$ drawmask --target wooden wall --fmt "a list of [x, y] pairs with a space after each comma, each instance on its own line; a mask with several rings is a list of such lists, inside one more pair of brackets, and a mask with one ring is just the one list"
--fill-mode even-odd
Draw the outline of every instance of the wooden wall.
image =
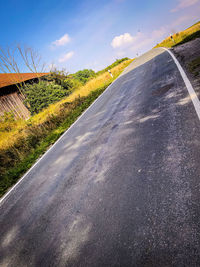
[[18, 92], [14, 92], [9, 94], [1, 96], [0, 97], [0, 116], [4, 115], [4, 112], [11, 112], [14, 114], [15, 118], [20, 118], [27, 119], [30, 117], [30, 113], [29, 111], [23, 103], [24, 97]]

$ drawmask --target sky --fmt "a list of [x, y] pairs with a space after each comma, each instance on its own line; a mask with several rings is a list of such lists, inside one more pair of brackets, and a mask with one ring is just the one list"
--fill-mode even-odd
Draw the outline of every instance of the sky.
[[47, 70], [53, 66], [59, 69], [64, 69], [69, 72], [72, 73], [81, 69], [91, 68], [96, 71], [102, 69], [117, 59], [124, 57], [128, 57], [133, 58], [137, 55], [139, 55], [150, 49], [170, 34], [182, 30], [200, 20], [200, 0], [169, 0], [165, 1], [157, 0], [77, 0], [70, 1], [66, 0], [37, 0], [33, 1], [25, 0], [9, 0], [5, 1], [1, 0], [0, 5], [1, 14], [0, 19], [1, 26], [0, 35], [0, 47], [14, 47], [19, 44], [31, 47], [41, 55]]

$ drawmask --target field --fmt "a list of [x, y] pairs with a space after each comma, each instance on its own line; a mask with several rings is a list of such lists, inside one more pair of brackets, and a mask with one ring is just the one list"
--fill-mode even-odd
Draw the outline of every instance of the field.
[[113, 78], [106, 72], [92, 79], [83, 86], [77, 89], [67, 97], [60, 101], [51, 105], [39, 113], [31, 117], [28, 121], [20, 120], [16, 121], [9, 117], [1, 124], [0, 129], [0, 197], [4, 194], [8, 188], [14, 184], [20, 177], [24, 173], [30, 168], [33, 164], [63, 133], [81, 114], [112, 82], [112, 81], [118, 77], [125, 67], [129, 65], [132, 60], [126, 60], [113, 68], [111, 71], [113, 75]]
[[197, 22], [197, 23], [185, 30], [174, 34], [173, 36], [173, 40], [169, 37], [168, 37], [160, 43], [159, 44], [155, 46], [155, 48], [160, 47], [165, 47], [169, 48], [182, 44], [200, 37], [200, 22]]

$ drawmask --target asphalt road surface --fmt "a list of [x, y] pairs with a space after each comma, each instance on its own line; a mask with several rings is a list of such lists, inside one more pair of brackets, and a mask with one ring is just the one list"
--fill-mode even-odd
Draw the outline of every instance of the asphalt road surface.
[[0, 266], [89, 266], [93, 267], [114, 266], [146, 266], [200, 266], [200, 123], [184, 83], [176, 66], [168, 52], [156, 48], [134, 61], [128, 68], [81, 118], [39, 162], [2, 202], [0, 209]]

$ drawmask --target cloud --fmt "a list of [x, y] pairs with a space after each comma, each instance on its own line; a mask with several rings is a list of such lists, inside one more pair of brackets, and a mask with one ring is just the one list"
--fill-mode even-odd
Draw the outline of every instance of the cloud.
[[130, 35], [132, 34], [129, 33], [124, 33], [124, 34], [117, 36], [114, 37], [111, 43], [111, 46], [114, 48], [118, 48], [123, 46], [127, 46], [125, 45], [132, 43], [134, 41], [134, 37]]
[[68, 34], [63, 35], [60, 39], [59, 39], [53, 42], [52, 45], [57, 46], [55, 47], [62, 46], [63, 46], [70, 42], [71, 39]]
[[155, 30], [149, 35], [139, 32], [137, 32], [137, 34], [133, 36], [129, 33], [125, 33], [121, 35], [114, 37], [111, 43], [111, 46], [116, 49], [118, 49], [118, 55], [123, 54], [124, 54], [124, 50], [131, 49], [131, 51], [133, 47], [137, 47], [137, 49], [142, 46], [144, 46], [154, 42], [154, 40], [156, 40], [162, 37], [163, 37], [166, 32], [166, 30], [163, 26], [162, 28]]
[[127, 33], [117, 36], [113, 39], [111, 44], [112, 46], [115, 50], [116, 56], [121, 57], [127, 55], [131, 55], [141, 53], [149, 49], [161, 40], [168, 32], [167, 28], [165, 27], [161, 27], [149, 33], [147, 33], [137, 32], [134, 36], [129, 33]]
[[59, 63], [62, 63], [67, 61], [71, 58], [73, 57], [74, 53], [75, 52], [71, 51], [63, 55], [58, 59]]
[[172, 27], [174, 27], [178, 26], [187, 21], [193, 21], [191, 20], [198, 18], [196, 16], [190, 15], [185, 15], [183, 16], [182, 16], [177, 19], [172, 23]]
[[170, 11], [172, 12], [176, 12], [180, 10], [191, 6], [196, 4], [196, 3], [200, 2], [200, 0], [178, 0], [179, 3], [178, 4], [175, 8]]
[[145, 49], [146, 47], [146, 49], [151, 48], [151, 47], [153, 44], [154, 43], [154, 39], [146, 35], [143, 35], [136, 43], [135, 41], [131, 47], [131, 51], [133, 52], [137, 52], [137, 53], [141, 51], [141, 49]]

